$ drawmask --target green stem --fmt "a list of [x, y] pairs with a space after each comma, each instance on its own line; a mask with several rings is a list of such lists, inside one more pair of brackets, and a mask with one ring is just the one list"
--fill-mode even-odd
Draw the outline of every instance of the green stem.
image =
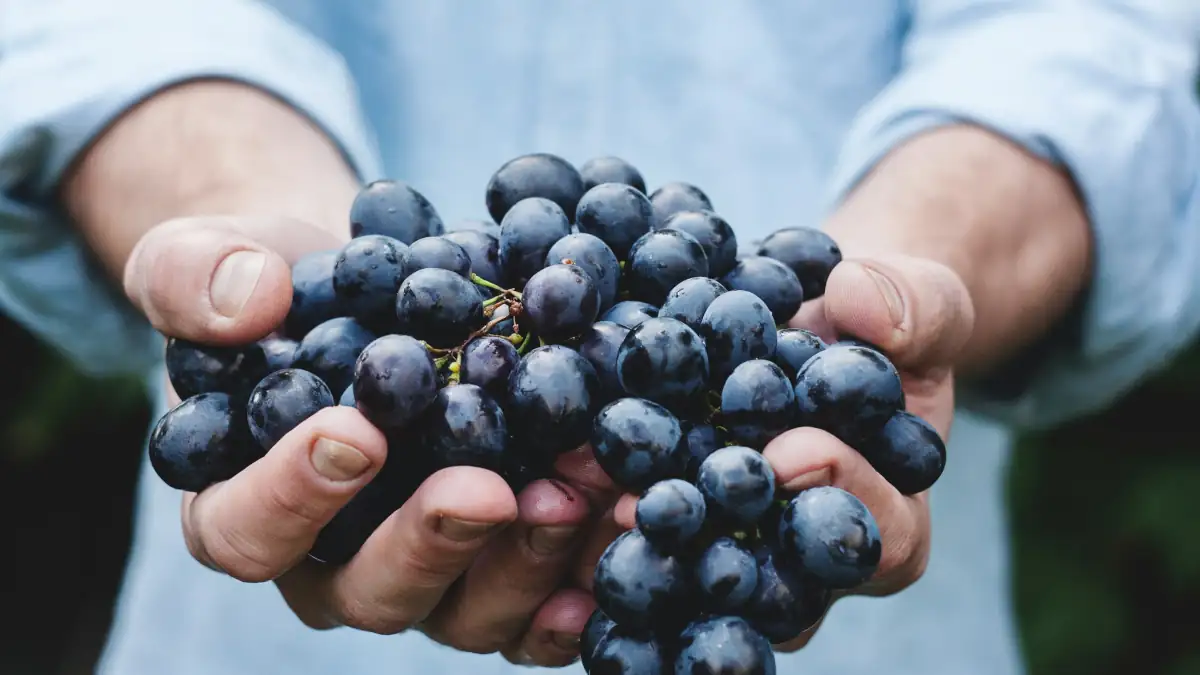
[[503, 288], [483, 278], [472, 272], [469, 277], [472, 282], [476, 284], [492, 290], [494, 290], [502, 294], [509, 292], [508, 289]]
[[535, 336], [528, 334], [523, 336], [523, 340], [518, 352], [519, 355], [523, 355], [529, 351], [530, 347], [534, 343], [533, 337]]
[[493, 297], [483, 302], [482, 306], [486, 308], [500, 303], [506, 299], [505, 294], [501, 294]]

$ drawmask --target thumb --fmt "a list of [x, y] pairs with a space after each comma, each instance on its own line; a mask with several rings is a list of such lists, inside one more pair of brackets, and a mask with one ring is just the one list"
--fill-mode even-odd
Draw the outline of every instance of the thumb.
[[899, 368], [914, 371], [951, 365], [970, 338], [974, 323], [974, 309], [968, 290], [959, 276], [948, 267], [932, 260], [902, 255], [888, 255], [847, 260], [835, 267], [829, 278], [824, 298], [825, 318], [836, 334], [861, 339], [882, 349]]

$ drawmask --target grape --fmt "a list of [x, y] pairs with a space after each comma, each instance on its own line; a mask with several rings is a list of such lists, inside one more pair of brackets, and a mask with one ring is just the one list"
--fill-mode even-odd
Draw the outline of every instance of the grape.
[[522, 293], [523, 316], [536, 334], [547, 342], [560, 342], [580, 335], [596, 320], [600, 299], [595, 283], [584, 269], [572, 264], [557, 264], [545, 268], [533, 275], [526, 284]]
[[730, 446], [717, 450], [701, 463], [696, 483], [706, 499], [710, 513], [732, 524], [747, 526], [753, 525], [767, 510], [773, 498], [775, 489], [774, 472], [765, 458], [758, 452], [750, 448], [739, 446]]
[[773, 643], [778, 644], [788, 642], [814, 626], [823, 617], [831, 602], [831, 592], [811, 578], [795, 573], [779, 560], [777, 555], [769, 546], [761, 546], [754, 551], [758, 566], [759, 581], [749, 603], [741, 613], [753, 627]]
[[286, 369], [267, 375], [255, 388], [248, 399], [247, 412], [250, 433], [265, 450], [272, 448], [286, 434], [323, 408], [335, 406], [335, 402], [329, 388], [321, 379], [309, 372], [297, 369]]
[[515, 318], [508, 305], [503, 303], [494, 306], [493, 310], [488, 323], [492, 326], [488, 331], [489, 335], [507, 338], [515, 334], [516, 325]]
[[591, 444], [597, 461], [616, 484], [630, 490], [641, 491], [662, 480], [683, 475], [688, 457], [680, 423], [667, 409], [653, 402], [636, 398], [623, 398], [608, 404], [596, 415], [591, 438]]
[[775, 437], [792, 427], [796, 414], [794, 389], [786, 374], [775, 363], [764, 360], [751, 360], [739, 365], [725, 382], [721, 394], [721, 412], [730, 436], [736, 443], [761, 450]]
[[610, 156], [600, 156], [587, 161], [579, 169], [585, 192], [598, 185], [606, 183], [618, 183], [628, 185], [644, 194], [646, 190], [645, 182], [640, 172], [633, 166], [621, 158]]
[[767, 307], [757, 296], [745, 291], [730, 291], [716, 298], [704, 313], [698, 332], [704, 337], [714, 385], [722, 384], [738, 365], [753, 359], [771, 359], [775, 355], [778, 337], [774, 322]]
[[615, 303], [621, 271], [617, 257], [603, 241], [592, 235], [584, 233], [576, 233], [562, 238], [551, 247], [545, 263], [547, 267], [568, 261], [584, 270], [593, 279], [600, 297], [600, 312], [605, 311]]
[[386, 430], [402, 428], [419, 417], [434, 402], [437, 392], [437, 373], [432, 359], [425, 346], [412, 337], [404, 335], [389, 335], [378, 338], [363, 349], [354, 366], [354, 394], [357, 409], [379, 427]]
[[485, 199], [488, 211], [496, 222], [501, 222], [518, 203], [528, 198], [541, 198], [554, 203], [569, 217], [574, 217], [577, 205], [584, 191], [582, 180], [578, 172], [570, 163], [558, 156], [546, 153], [536, 153], [515, 158], [502, 165], [491, 178], [487, 186]]
[[759, 297], [769, 309], [776, 324], [785, 324], [795, 316], [804, 300], [803, 289], [795, 275], [787, 266], [773, 259], [764, 257], [751, 257], [741, 260], [721, 281], [728, 289], [749, 291]]
[[617, 183], [604, 183], [591, 188], [582, 197], [575, 213], [575, 219], [581, 233], [592, 234], [607, 244], [619, 259], [626, 259], [633, 244], [641, 237], [650, 231], [653, 214], [651, 204], [645, 195], [634, 187]]
[[714, 612], [736, 613], [748, 604], [758, 584], [758, 564], [753, 554], [730, 537], [720, 537], [712, 542], [699, 557], [696, 564], [696, 581], [704, 599], [705, 608]]
[[455, 384], [439, 390], [422, 423], [421, 443], [432, 455], [436, 466], [475, 466], [499, 472], [502, 468], [507, 441], [507, 430], [504, 414], [499, 404], [479, 386], [468, 384]]
[[298, 341], [279, 337], [270, 337], [259, 341], [259, 345], [262, 349], [266, 359], [268, 373], [290, 368], [294, 360], [296, 351], [298, 347]]
[[420, 238], [441, 235], [444, 229], [444, 224], [433, 205], [419, 192], [405, 183], [391, 180], [380, 180], [367, 185], [356, 197], [350, 209], [351, 236], [381, 235], [390, 237], [408, 245]]
[[[630, 530], [617, 537], [607, 548], [597, 562], [594, 573], [593, 592], [598, 606], [620, 626], [635, 630], [653, 629], [664, 632], [681, 627], [691, 618], [690, 586], [684, 562], [675, 556], [657, 551], [638, 530]], [[599, 667], [600, 653], [593, 660], [593, 668]]]
[[230, 479], [263, 455], [263, 450], [253, 440], [246, 425], [244, 408], [235, 404], [228, 394], [215, 392], [198, 394], [184, 400], [161, 417], [156, 423], [149, 437], [148, 448], [151, 466], [165, 484], [175, 489], [192, 492], [200, 492], [215, 483]]
[[462, 351], [460, 370], [460, 381], [464, 384], [471, 384], [481, 387], [497, 400], [502, 400], [507, 396], [508, 378], [520, 360], [517, 350], [509, 340], [493, 336], [483, 336], [471, 340]]
[[645, 234], [634, 243], [630, 250], [628, 262], [624, 274], [624, 279], [633, 299], [660, 306], [670, 291], [681, 282], [692, 277], [707, 276], [709, 272], [708, 262], [703, 248], [695, 238], [682, 231], [665, 229]]
[[724, 433], [711, 424], [694, 424], [688, 429], [685, 440], [688, 451], [688, 457], [686, 465], [685, 476], [688, 480], [694, 482], [698, 476], [699, 468], [702, 462], [715, 451], [725, 446], [726, 439]]
[[208, 346], [177, 338], [172, 338], [167, 341], [165, 356], [166, 368], [170, 382], [176, 393], [183, 400], [202, 393], [224, 393], [243, 398], [269, 371], [266, 353], [261, 345], [254, 343], [238, 347]]
[[300, 341], [292, 367], [308, 371], [320, 377], [332, 391], [342, 391], [354, 381], [355, 363], [363, 349], [376, 338], [375, 334], [353, 319], [342, 317], [329, 320], [314, 328]]
[[676, 319], [685, 323], [694, 329], [698, 330], [706, 311], [713, 301], [727, 290], [716, 280], [706, 277], [694, 277], [678, 283], [668, 294], [658, 313], [659, 317]]
[[502, 284], [504, 280], [500, 267], [499, 258], [499, 227], [494, 225], [496, 234], [475, 230], [465, 230], [446, 233], [443, 238], [460, 246], [468, 255], [470, 272], [493, 284]]
[[806, 362], [797, 375], [795, 390], [801, 424], [826, 430], [850, 445], [857, 446], [859, 440], [878, 432], [896, 412], [904, 408], [904, 396], [900, 378], [896, 369], [881, 353], [869, 348], [857, 346], [839, 346], [823, 350]]
[[700, 532], [705, 520], [705, 501], [698, 489], [692, 484], [680, 479], [667, 479], [653, 484], [638, 500], [635, 513], [637, 528], [650, 543], [664, 550], [679, 550]]
[[671, 182], [663, 185], [650, 194], [649, 200], [653, 209], [653, 229], [659, 229], [673, 214], [684, 211], [713, 211], [713, 206], [707, 195], [696, 186], [682, 182]]
[[658, 308], [647, 303], [636, 301], [623, 301], [617, 303], [601, 316], [601, 320], [616, 323], [628, 329], [632, 329], [648, 319], [655, 318], [658, 312]]
[[513, 371], [509, 380], [506, 410], [508, 424], [523, 451], [535, 461], [550, 462], [558, 455], [580, 447], [588, 440], [599, 399], [599, 383], [594, 369], [589, 362], [572, 350], [560, 344], [536, 348], [527, 354]]
[[663, 223], [662, 228], [682, 231], [694, 237], [704, 249], [709, 267], [709, 273], [714, 277], [720, 277], [731, 271], [737, 264], [738, 241], [732, 227], [720, 216], [710, 211], [681, 211], [672, 215]]
[[613, 633], [598, 645], [591, 661], [591, 672], [600, 675], [633, 675], [665, 673], [669, 663], [669, 657], [661, 645], [653, 638], [648, 636]]
[[445, 348], [456, 346], [485, 324], [481, 299], [473, 284], [462, 276], [451, 271], [437, 268], [417, 270], [402, 283], [396, 299], [396, 312], [398, 324], [403, 332], [436, 347]]
[[617, 624], [598, 608], [593, 611], [580, 635], [580, 659], [585, 671], [591, 672], [591, 661], [599, 646], [612, 632]]
[[462, 246], [443, 236], [434, 236], [420, 239], [412, 243], [409, 248], [409, 273], [424, 269], [445, 269], [466, 278], [471, 272], [471, 259], [468, 253]]
[[500, 232], [499, 224], [489, 219], [464, 219], [455, 222], [450, 226], [446, 228], [446, 234], [450, 234], [471, 231], [481, 232], [490, 235], [498, 240]]
[[810, 358], [827, 347], [826, 343], [813, 333], [803, 329], [788, 329], [778, 330], [778, 337], [774, 360], [789, 378], [794, 381], [799, 371]]
[[622, 388], [628, 395], [650, 400], [678, 413], [691, 413], [705, 392], [709, 375], [709, 364], [703, 341], [691, 328], [676, 319], [647, 319], [629, 332], [619, 350], [617, 360], [618, 377]]
[[835, 487], [816, 487], [802, 491], [789, 502], [779, 524], [780, 549], [787, 561], [829, 589], [852, 589], [867, 581], [878, 567], [882, 553], [880, 534], [875, 520], [864, 504], [854, 495]]
[[944, 442], [936, 430], [926, 420], [901, 409], [884, 426], [880, 432], [869, 437], [857, 446], [862, 454], [880, 475], [904, 495], [918, 494], [931, 488], [944, 471], [947, 455]]
[[499, 239], [499, 258], [502, 272], [507, 282], [517, 287], [523, 286], [528, 279], [543, 267], [550, 249], [557, 241], [571, 233], [569, 219], [557, 204], [547, 199], [533, 197], [519, 202], [509, 210], [501, 223], [501, 233]]
[[773, 233], [763, 240], [757, 251], [758, 255], [778, 260], [790, 268], [801, 282], [805, 299], [814, 299], [824, 294], [826, 282], [832, 270], [842, 259], [842, 254], [836, 242], [826, 233], [814, 228], [786, 228]]
[[599, 379], [601, 400], [607, 402], [620, 398], [624, 393], [620, 383], [616, 368], [619, 349], [630, 329], [616, 323], [605, 321], [598, 321], [582, 334], [576, 350], [591, 363], [595, 370]]
[[771, 645], [765, 637], [753, 629], [749, 623], [740, 617], [727, 616], [707, 619], [690, 624], [680, 637], [680, 650], [675, 662], [674, 671], [675, 675], [776, 675], [776, 665]]
[[285, 323], [285, 335], [299, 340], [313, 328], [326, 321], [343, 315], [333, 287], [333, 270], [340, 251], [335, 249], [310, 253], [298, 259], [291, 267], [292, 287], [292, 295], [290, 308]]
[[381, 235], [364, 235], [347, 243], [338, 254], [333, 269], [333, 288], [338, 303], [345, 313], [357, 319], [365, 325], [384, 326], [394, 315], [395, 296], [402, 283], [412, 270], [410, 248], [398, 240]]

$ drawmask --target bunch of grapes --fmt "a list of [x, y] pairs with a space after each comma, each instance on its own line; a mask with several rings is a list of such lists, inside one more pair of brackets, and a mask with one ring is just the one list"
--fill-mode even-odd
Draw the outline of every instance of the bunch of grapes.
[[621, 159], [603, 156], [577, 168], [554, 154], [531, 154], [508, 161], [490, 178], [485, 201], [492, 220], [465, 221], [448, 229], [429, 200], [402, 181], [378, 181], [361, 190], [350, 211], [351, 240], [342, 249], [313, 253], [294, 263], [291, 312], [273, 335], [251, 345], [212, 346], [171, 338], [165, 354], [170, 381], [183, 401], [158, 420], [148, 444], [152, 466], [164, 483], [193, 492], [232, 477], [268, 452], [283, 436], [324, 407], [352, 405], [387, 435], [390, 453], [382, 469], [323, 529], [309, 555], [322, 564], [343, 565], [428, 476], [444, 467], [470, 465], [496, 471], [517, 492], [538, 478], [554, 478], [556, 458], [587, 443], [616, 485], [637, 495], [636, 527], [614, 540], [597, 563], [593, 588], [598, 607], [582, 636], [583, 665], [594, 673], [775, 673], [771, 645], [793, 639], [816, 623], [837, 591], [856, 588], [873, 575], [881, 556], [880, 532], [869, 510], [852, 494], [829, 486], [784, 495], [761, 451], [776, 436], [797, 425], [822, 428], [856, 448], [901, 493], [928, 490], [945, 468], [945, 445], [930, 424], [906, 411], [898, 370], [878, 349], [851, 338], [828, 344], [812, 332], [785, 327], [804, 301], [819, 297], [842, 254], [828, 235], [811, 228], [782, 228], [760, 242], [752, 255], [740, 256], [735, 232], [698, 187], [668, 182], [648, 195], [642, 174]]

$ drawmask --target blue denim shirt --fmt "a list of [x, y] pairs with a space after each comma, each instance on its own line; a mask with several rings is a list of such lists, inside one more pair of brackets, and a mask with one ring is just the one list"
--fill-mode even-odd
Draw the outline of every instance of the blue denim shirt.
[[[977, 408], [1020, 426], [1049, 424], [1102, 406], [1191, 341], [1200, 326], [1199, 112], [1192, 91], [1200, 28], [1200, 5], [1190, 3], [951, 0], [843, 0], [835, 2], [680, 0], [607, 2], [319, 0], [11, 0], [0, 5], [0, 307], [94, 372], [151, 371], [159, 357], [159, 339], [102, 280], [54, 203], [55, 188], [70, 163], [122, 110], [166, 85], [197, 76], [233, 77], [267, 89], [306, 113], [338, 142], [364, 181], [386, 175], [412, 181], [448, 219], [480, 216], [486, 179], [505, 159], [528, 151], [551, 151], [578, 162], [599, 154], [618, 154], [640, 167], [651, 185], [681, 179], [700, 185], [746, 241], [786, 225], [816, 225], [884, 153], [919, 131], [962, 120], [983, 124], [1073, 172], [1095, 231], [1097, 265], [1083, 316], [1082, 340], [1060, 347], [1014, 401], [967, 395]], [[105, 673], [506, 672], [499, 659], [450, 654], [417, 635], [381, 638], [344, 631], [310, 633], [291, 617], [269, 586], [247, 587], [213, 575], [187, 559], [178, 533], [177, 496], [148, 475], [143, 483], [136, 545]], [[968, 426], [953, 447], [973, 443], [934, 492], [935, 550], [927, 578], [897, 598], [842, 602], [809, 650], [780, 662], [840, 668], [840, 672], [1007, 673], [1016, 669], [1005, 592], [1004, 531], [998, 487], [1004, 445], [996, 432]]]

